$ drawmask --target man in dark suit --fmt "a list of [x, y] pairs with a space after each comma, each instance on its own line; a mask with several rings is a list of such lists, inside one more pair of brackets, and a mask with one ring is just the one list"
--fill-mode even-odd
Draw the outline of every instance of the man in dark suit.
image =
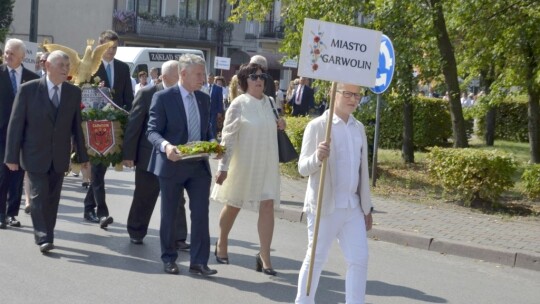
[[218, 121], [222, 116], [224, 111], [223, 108], [223, 89], [219, 86], [214, 83], [215, 77], [213, 74], [208, 74], [208, 82], [207, 87], [208, 93], [210, 97], [210, 122], [212, 126], [212, 130], [214, 137], [218, 138], [217, 137], [218, 128], [217, 127]]
[[[21, 84], [39, 77], [39, 76], [22, 66], [22, 62], [25, 57], [26, 51], [24, 43], [18, 39], [11, 39], [6, 42], [4, 54], [5, 64], [0, 65], [0, 159], [3, 160], [5, 156], [6, 141], [8, 124], [12, 109], [16, 93]], [[0, 166], [0, 229], [5, 229], [8, 225], [12, 227], [21, 227], [20, 223], [16, 218], [19, 212], [22, 193], [22, 189], [24, 174], [24, 170], [11, 171], [2, 163]]]
[[21, 86], [16, 97], [9, 123], [5, 161], [8, 168], [13, 171], [18, 170], [20, 165], [27, 173], [30, 185], [31, 215], [34, 228], [35, 241], [43, 254], [54, 248], [54, 231], [64, 174], [69, 168], [72, 135], [79, 158], [78, 162], [84, 166], [88, 165], [88, 157], [86, 153], [85, 142], [81, 126], [81, 114], [80, 109], [81, 91], [78, 87], [66, 82], [70, 65], [68, 55], [61, 51], [54, 51], [49, 56], [46, 63], [47, 69], [47, 76], [40, 79], [32, 80]]
[[[113, 40], [114, 44], [104, 53], [102, 62], [94, 77], [98, 76], [104, 82], [104, 86], [112, 89], [112, 99], [116, 105], [123, 108], [128, 111], [131, 109], [132, 103], [134, 98], [129, 69], [127, 64], [118, 60], [114, 59], [116, 53], [119, 37], [114, 31], [110, 30], [103, 31], [99, 38], [99, 43], [102, 44]], [[99, 223], [101, 228], [106, 228], [108, 225], [113, 223], [113, 219], [109, 214], [105, 198], [105, 183], [104, 178], [109, 165], [97, 164], [91, 164], [91, 182], [88, 188], [88, 191], [84, 201], [84, 218], [90, 222]]]
[[[153, 86], [142, 89], [136, 94], [124, 135], [123, 152], [123, 163], [126, 167], [130, 167], [136, 166], [135, 177], [135, 188], [127, 222], [127, 229], [130, 236], [131, 243], [136, 244], [143, 244], [143, 239], [147, 233], [148, 227], [159, 193], [159, 180], [153, 173], [148, 171], [148, 165], [152, 150], [152, 146], [146, 137], [146, 133], [149, 114], [149, 110], [152, 98], [155, 93], [164, 89], [177, 85], [179, 79], [178, 68], [178, 61], [171, 60], [164, 63], [161, 68], [163, 82]], [[190, 246], [186, 243], [187, 233], [187, 227], [185, 209], [185, 201], [183, 195], [181, 195], [181, 201], [178, 208], [176, 233], [176, 248], [182, 250], [189, 250]]]
[[292, 107], [292, 111], [291, 116], [304, 116], [308, 115], [309, 108], [314, 106], [315, 102], [314, 101], [314, 90], [308, 86], [309, 80], [305, 77], [301, 77], [300, 82], [292, 97], [288, 102]]
[[208, 263], [210, 247], [209, 222], [208, 218], [210, 186], [212, 178], [209, 163], [207, 158], [184, 159], [176, 146], [182, 144], [195, 141], [208, 141], [213, 139], [209, 121], [210, 100], [208, 95], [199, 90], [205, 81], [205, 61], [201, 57], [191, 54], [183, 54], [179, 60], [179, 69], [180, 79], [179, 83], [171, 88], [155, 93], [152, 100], [147, 132], [148, 139], [153, 146], [153, 150], [148, 169], [158, 176], [161, 193], [161, 222], [160, 226], [161, 258], [164, 264], [164, 272], [172, 274], [179, 274], [179, 269], [175, 262], [178, 256], [175, 246], [175, 231], [176, 213], [182, 192], [186, 190], [189, 196], [189, 203], [191, 214], [191, 236], [190, 265], [189, 272], [206, 276], [215, 274], [218, 272], [209, 268]]

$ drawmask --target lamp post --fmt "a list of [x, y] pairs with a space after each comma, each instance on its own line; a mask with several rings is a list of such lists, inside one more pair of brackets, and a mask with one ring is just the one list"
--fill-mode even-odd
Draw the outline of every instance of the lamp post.
[[38, 0], [32, 0], [31, 3], [30, 21], [29, 40], [31, 42], [37, 42], [38, 30], [38, 13], [39, 9]]

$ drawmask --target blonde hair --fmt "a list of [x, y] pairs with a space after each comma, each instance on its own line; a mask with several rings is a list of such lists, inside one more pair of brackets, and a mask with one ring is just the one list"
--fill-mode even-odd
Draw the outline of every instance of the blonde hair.
[[241, 90], [239, 86], [239, 83], [237, 75], [234, 75], [231, 79], [230, 83], [229, 84], [229, 95], [228, 97], [230, 102], [232, 102], [235, 98], [241, 94]]

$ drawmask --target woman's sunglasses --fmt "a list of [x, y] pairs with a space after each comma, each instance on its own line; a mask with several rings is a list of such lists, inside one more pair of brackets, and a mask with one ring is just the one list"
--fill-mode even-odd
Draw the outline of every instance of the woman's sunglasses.
[[264, 81], [264, 80], [268, 79], [268, 75], [264, 73], [260, 74], [252, 74], [248, 75], [249, 79], [253, 80], [251, 81], [257, 81], [255, 80], [260, 79]]

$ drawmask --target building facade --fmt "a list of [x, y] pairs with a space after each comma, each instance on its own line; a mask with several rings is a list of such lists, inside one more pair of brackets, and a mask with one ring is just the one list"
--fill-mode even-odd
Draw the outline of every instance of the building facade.
[[[232, 7], [224, 0], [125, 0], [103, 1], [63, 0], [40, 0], [38, 11], [38, 43], [46, 39], [50, 42], [68, 46], [82, 53], [88, 39], [96, 39], [104, 29], [113, 29], [120, 35], [121, 45], [132, 46], [199, 49], [203, 51], [206, 57], [208, 71], [222, 75], [229, 79], [235, 74], [241, 64], [248, 62], [250, 57], [255, 54], [261, 54], [267, 58], [270, 72], [274, 79], [281, 79], [283, 89], [290, 79], [293, 71], [287, 68], [283, 68], [280, 62], [283, 56], [278, 51], [284, 30], [281, 21], [281, 1], [274, 1], [273, 9], [264, 22], [245, 21], [235, 24], [227, 22]], [[30, 27], [31, 0], [15, 1], [13, 20], [8, 36], [28, 40]], [[231, 58], [231, 70], [214, 70], [214, 60], [216, 56]]]

